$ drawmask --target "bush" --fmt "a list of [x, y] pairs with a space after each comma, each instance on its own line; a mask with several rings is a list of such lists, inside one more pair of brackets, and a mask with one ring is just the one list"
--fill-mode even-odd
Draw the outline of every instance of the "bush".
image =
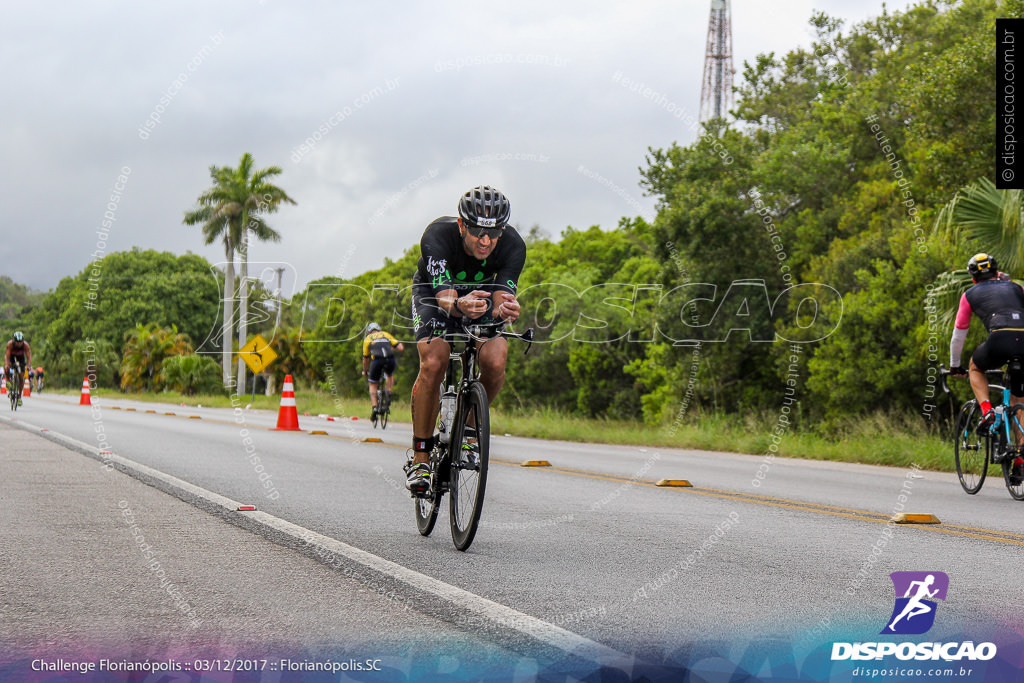
[[223, 394], [224, 390], [221, 375], [220, 365], [210, 357], [191, 354], [174, 356], [164, 361], [163, 370], [166, 386], [188, 396], [199, 394]]

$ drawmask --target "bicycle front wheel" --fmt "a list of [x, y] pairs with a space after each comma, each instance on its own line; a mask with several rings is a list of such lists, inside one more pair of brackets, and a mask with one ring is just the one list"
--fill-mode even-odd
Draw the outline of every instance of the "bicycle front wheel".
[[1004, 480], [1011, 497], [1015, 499], [1024, 501], [1024, 458], [1022, 454], [1021, 442], [1024, 441], [1024, 405], [1013, 405], [1008, 413], [1007, 417], [1014, 443], [1008, 446], [1007, 453], [1001, 464]]
[[462, 396], [462, 402], [453, 427], [451, 443], [452, 454], [450, 504], [450, 522], [453, 541], [458, 550], [466, 551], [474, 539], [482, 512], [489, 456], [489, 419], [488, 400], [482, 384], [474, 381]]
[[424, 536], [429, 536], [435, 525], [438, 514], [441, 495], [437, 490], [431, 490], [429, 497], [416, 497], [414, 498], [417, 527], [420, 534]]
[[966, 493], [974, 495], [981, 489], [986, 477], [990, 457], [991, 439], [977, 434], [976, 428], [981, 416], [979, 407], [976, 400], [973, 399], [964, 403], [957, 418], [954, 440], [954, 447], [956, 470], [962, 487]]

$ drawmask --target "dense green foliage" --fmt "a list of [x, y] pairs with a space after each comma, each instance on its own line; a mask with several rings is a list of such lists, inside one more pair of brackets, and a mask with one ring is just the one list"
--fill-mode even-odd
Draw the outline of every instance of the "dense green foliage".
[[223, 391], [220, 366], [212, 357], [196, 354], [181, 354], [172, 356], [163, 361], [162, 370], [165, 386], [186, 396], [194, 396], [198, 394], [217, 394]]
[[[83, 376], [94, 373], [100, 381], [113, 381], [118, 375], [126, 337], [139, 325], [173, 326], [199, 346], [216, 330], [219, 297], [218, 274], [205, 259], [193, 254], [178, 256], [170, 253], [134, 250], [112, 253], [88, 265], [76, 276], [63, 278], [54, 291], [26, 316], [26, 332], [32, 344], [36, 364], [45, 367], [50, 386], [80, 387]], [[95, 350], [98, 355], [92, 357], [85, 347]]]
[[[960, 187], [992, 173], [994, 116], [994, 20], [1020, 8], [987, 0], [957, 3], [924, 3], [900, 13], [885, 14], [845, 32], [839, 22], [819, 14], [811, 21], [819, 35], [810, 49], [798, 49], [781, 58], [765, 54], [744, 69], [736, 125], [709, 125], [711, 135], [686, 148], [652, 150], [643, 173], [646, 188], [660, 200], [655, 230], [660, 242], [678, 249], [677, 261], [689, 265], [691, 280], [719, 285], [741, 278], [764, 279], [771, 298], [794, 283], [825, 283], [841, 295], [819, 302], [835, 331], [805, 346], [798, 358], [799, 372], [791, 373], [789, 344], [756, 344], [740, 340], [704, 345], [699, 392], [724, 409], [751, 409], [779, 403], [783, 378], [796, 374], [808, 414], [830, 426], [879, 407], [918, 413], [934, 396], [928, 367], [947, 362], [948, 327], [938, 331], [925, 313], [926, 288], [942, 272], [964, 264], [970, 245], [930, 236], [935, 215]], [[668, 354], [656, 380], [680, 383], [691, 366], [687, 354]], [[771, 311], [776, 332], [789, 339], [798, 320], [781, 307]], [[711, 319], [698, 310], [697, 321], [710, 324]], [[716, 151], [725, 148], [727, 161]]]

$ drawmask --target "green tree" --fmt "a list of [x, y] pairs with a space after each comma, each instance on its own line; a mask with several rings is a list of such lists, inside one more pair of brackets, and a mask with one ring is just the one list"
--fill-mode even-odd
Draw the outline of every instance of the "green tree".
[[[217, 330], [219, 292], [218, 273], [205, 258], [190, 253], [183, 255], [136, 249], [114, 252], [88, 265], [77, 275], [62, 278], [55, 289], [47, 294], [41, 303], [26, 314], [26, 335], [32, 330], [33, 355], [47, 371], [47, 382], [53, 386], [80, 387], [84, 367], [71, 356], [77, 342], [85, 342], [98, 348], [106, 341], [120, 360], [126, 332], [132, 331], [140, 321], [152, 322], [164, 327], [174, 325], [191, 339], [205, 340]], [[202, 342], [197, 345], [205, 352], [210, 342]], [[116, 374], [118, 362], [114, 362], [112, 373]]]

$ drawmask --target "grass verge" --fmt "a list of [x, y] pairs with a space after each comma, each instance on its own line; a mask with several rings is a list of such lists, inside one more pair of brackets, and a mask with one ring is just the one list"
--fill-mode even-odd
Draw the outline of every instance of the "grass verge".
[[[709, 450], [903, 467], [915, 464], [925, 470], [954, 471], [952, 444], [938, 430], [914, 421], [880, 414], [853, 422], [841, 434], [826, 436], [809, 431], [784, 428], [778, 421], [779, 415], [762, 414], [739, 417], [714, 414], [694, 414], [681, 424], [650, 425], [634, 421], [586, 418], [565, 414], [545, 407], [526, 411], [493, 410], [492, 427], [495, 433], [552, 440]], [[335, 417], [369, 419], [369, 397], [343, 397], [313, 390], [300, 390], [295, 393], [299, 415], [326, 414]], [[240, 403], [225, 396], [183, 396], [174, 392], [139, 394], [125, 394], [113, 390], [93, 389], [92, 395], [112, 400], [122, 399], [192, 406], [231, 408]], [[254, 409], [279, 410], [280, 396], [249, 395], [242, 396], [241, 403]], [[392, 421], [410, 423], [411, 415], [407, 394], [396, 395], [392, 408]], [[52, 393], [77, 394], [71, 390]], [[778, 451], [768, 450], [774, 445]]]

